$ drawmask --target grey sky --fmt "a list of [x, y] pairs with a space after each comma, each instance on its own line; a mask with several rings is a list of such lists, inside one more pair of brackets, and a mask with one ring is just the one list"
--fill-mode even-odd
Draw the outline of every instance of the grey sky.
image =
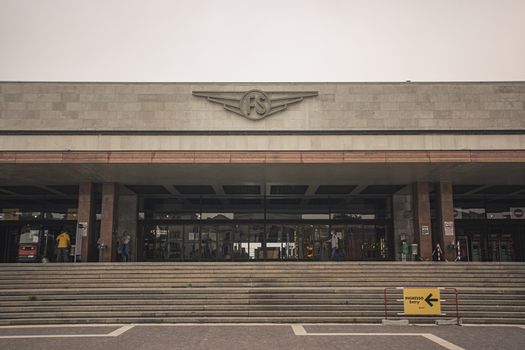
[[0, 0], [0, 80], [53, 81], [402, 81], [456, 81], [525, 80], [525, 0], [252, 0], [83, 0]]

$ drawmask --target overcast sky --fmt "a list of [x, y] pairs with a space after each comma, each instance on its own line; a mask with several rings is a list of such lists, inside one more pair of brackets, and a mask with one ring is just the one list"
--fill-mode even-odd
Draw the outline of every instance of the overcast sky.
[[164, 81], [177, 82], [200, 81], [492, 81], [525, 80], [525, 0], [207, 0], [0, 0], [0, 81]]

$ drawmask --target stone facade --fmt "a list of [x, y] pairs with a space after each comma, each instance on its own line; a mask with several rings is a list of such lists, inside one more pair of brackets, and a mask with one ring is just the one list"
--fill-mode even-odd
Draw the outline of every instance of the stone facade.
[[[300, 130], [489, 130], [525, 128], [525, 83], [328, 83], [171, 83], [0, 83], [0, 130], [170, 130], [175, 131]], [[300, 103], [289, 106], [287, 110], [259, 121], [249, 120], [225, 110], [220, 105], [211, 103], [205, 99], [192, 96], [193, 90], [222, 91], [246, 91], [252, 89], [260, 89], [266, 91], [318, 91], [320, 96], [306, 99]]]

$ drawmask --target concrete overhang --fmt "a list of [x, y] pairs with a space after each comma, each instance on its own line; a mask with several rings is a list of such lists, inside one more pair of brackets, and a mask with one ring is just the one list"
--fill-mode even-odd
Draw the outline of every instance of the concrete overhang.
[[525, 185], [525, 163], [421, 163], [417, 162], [405, 163], [315, 163], [308, 164], [300, 163], [202, 163], [167, 163], [163, 164], [141, 163], [116, 164], [84, 162], [86, 163], [32, 163], [18, 164], [8, 163], [0, 164], [0, 184], [5, 185], [66, 185], [84, 182], [116, 182], [124, 184], [172, 185], [177, 184], [209, 184], [216, 185], [235, 184], [305, 184], [357, 185], [366, 184], [408, 184], [418, 181], [436, 182], [441, 181], [450, 181], [454, 184], [502, 184]]

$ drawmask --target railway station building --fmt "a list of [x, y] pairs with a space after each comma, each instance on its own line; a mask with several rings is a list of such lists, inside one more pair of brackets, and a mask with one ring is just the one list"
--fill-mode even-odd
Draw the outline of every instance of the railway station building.
[[119, 261], [119, 245], [129, 235], [132, 261], [320, 261], [333, 259], [332, 235], [337, 238], [337, 260], [401, 261], [403, 240], [411, 247], [408, 260], [436, 260], [438, 244], [441, 259], [471, 261], [525, 261], [525, 82], [407, 83], [83, 83], [1, 82], [0, 87], [0, 262], [20, 262], [22, 242], [36, 245], [28, 254], [53, 261], [54, 238], [61, 231], [69, 231], [74, 247], [72, 261]]

